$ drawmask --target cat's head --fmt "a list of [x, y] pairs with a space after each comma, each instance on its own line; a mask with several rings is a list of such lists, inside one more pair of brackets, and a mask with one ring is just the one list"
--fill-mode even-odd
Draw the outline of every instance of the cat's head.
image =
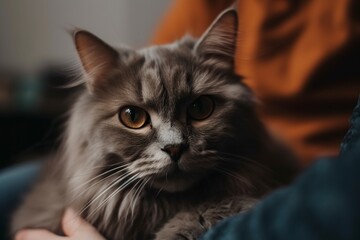
[[152, 187], [171, 192], [186, 190], [215, 171], [233, 154], [238, 153], [251, 139], [251, 123], [254, 117], [252, 113], [252, 96], [248, 88], [241, 83], [241, 78], [233, 73], [237, 31], [237, 16], [236, 11], [230, 10], [221, 14], [198, 41], [187, 37], [170, 45], [154, 46], [136, 51], [124, 48], [114, 49], [95, 36], [85, 31], [79, 31], [74, 34], [75, 43], [83, 68], [87, 89], [80, 98], [74, 109], [69, 131], [68, 148], [81, 153], [84, 169], [88, 166], [103, 166], [103, 170], [127, 183], [140, 180]]

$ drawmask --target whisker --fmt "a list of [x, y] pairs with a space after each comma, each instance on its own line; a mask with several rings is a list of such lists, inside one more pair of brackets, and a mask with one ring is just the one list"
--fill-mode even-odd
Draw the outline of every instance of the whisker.
[[161, 187], [157, 193], [155, 197], [156, 199], [160, 193], [163, 189], [163, 187]]
[[[94, 173], [94, 169], [100, 168], [104, 168], [112, 166], [115, 166], [119, 164], [118, 162], [117, 164], [115, 164], [99, 166], [92, 167], [85, 170], [81, 170], [81, 173], [78, 173], [72, 176], [70, 176], [66, 178], [63, 179], [68, 179], [75, 178], [88, 175], [88, 174], [92, 174]], [[119, 163], [123, 165], [116, 167], [117, 170], [120, 167], [127, 167], [131, 164], [127, 163], [128, 164]], [[108, 171], [110, 170], [110, 171], [114, 169], [115, 169], [114, 167], [113, 169], [109, 169]]]
[[143, 181], [138, 181], [140, 182], [139, 187], [135, 190], [134, 195], [134, 197], [135, 199], [138, 194], [139, 196], [143, 187], [144, 185], [145, 187], [145, 185], [148, 180], [148, 178], [146, 181], [142, 180]]
[[137, 181], [139, 182], [136, 182], [130, 191], [131, 195], [132, 193], [133, 195], [130, 201], [130, 207], [127, 208], [125, 214], [126, 218], [124, 219], [127, 221], [129, 215], [129, 211], [130, 211], [132, 216], [133, 216], [133, 207], [131, 207], [135, 204], [133, 203], [136, 196], [136, 194], [134, 193], [133, 192], [134, 189], [136, 189], [134, 192], [136, 192], [141, 185], [142, 183], [142, 181]]
[[[247, 157], [240, 155], [233, 154], [224, 152], [218, 152], [219, 155], [223, 158], [227, 160], [235, 160], [239, 159], [247, 161], [247, 163], [250, 163], [257, 166], [262, 168], [268, 171], [270, 171], [272, 172], [273, 170], [267, 166], [257, 161]], [[243, 161], [242, 163], [244, 163]]]
[[[85, 193], [88, 189], [93, 187], [93, 186], [101, 183], [117, 174], [124, 172], [126, 172], [125, 166], [124, 168], [118, 171], [116, 171], [105, 177], [96, 182], [87, 188], [83, 189], [83, 190], [76, 194], [70, 202], [70, 204], [74, 202], [77, 198]], [[70, 193], [73, 194], [81, 188], [85, 186], [93, 181], [97, 180], [97, 179], [105, 174], [107, 174], [113, 170], [116, 170], [114, 169], [107, 171], [85, 182], [71, 190]]]
[[230, 171], [226, 169], [220, 168], [216, 168], [215, 170], [219, 171], [238, 180], [243, 183], [248, 185], [249, 183], [249, 181], [245, 178], [235, 172]]
[[123, 180], [131, 175], [132, 174], [128, 173], [120, 177], [113, 181], [113, 183], [109, 185], [109, 186], [98, 195], [82, 208], [79, 214], [80, 215], [87, 209], [98, 199], [102, 196], [113, 187], [118, 184]]
[[[138, 197], [140, 197], [140, 195], [145, 186], [146, 186], [147, 182], [149, 182], [150, 178], [146, 179], [145, 181], [141, 181], [141, 183], [137, 189], [136, 190], [134, 194], [134, 196], [131, 202], [131, 212], [132, 220], [135, 212], [135, 207], [137, 200], [138, 202]], [[132, 202], [135, 201], [135, 203]]]
[[[138, 175], [134, 175], [129, 179], [122, 185], [120, 187], [107, 197], [106, 197], [102, 203], [93, 210], [93, 212], [88, 215], [89, 218], [98, 210], [105, 205], [108, 200], [117, 194], [125, 188], [130, 184], [137, 180]], [[104, 192], [100, 195], [103, 195], [110, 187], [103, 191]], [[98, 196], [95, 200], [99, 198], [101, 196]], [[111, 187], [114, 185], [113, 183]], [[91, 205], [93, 203], [92, 201]], [[118, 180], [117, 182], [119, 182]]]
[[228, 175], [235, 178], [244, 184], [251, 189], [264, 191], [265, 190], [269, 190], [271, 189], [270, 185], [263, 181], [263, 179], [259, 178], [248, 179], [242, 176], [235, 172], [228, 169], [220, 168], [219, 169], [220, 171]]
[[[107, 176], [99, 181], [99, 182], [95, 183], [96, 184], [102, 181], [109, 178], [115, 174], [120, 173], [124, 171], [126, 171], [126, 166], [119, 166], [119, 167], [111, 169], [98, 175], [87, 181], [78, 186], [77, 186], [71, 191], [77, 191], [78, 189], [83, 187], [93, 181], [107, 174], [108, 174], [113, 171], [116, 171], [108, 176]], [[120, 169], [121, 170], [117, 171], [116, 170]]]
[[[96, 182], [92, 185], [91, 185], [77, 193], [76, 194], [75, 193], [75, 189], [76, 190], [80, 188], [80, 186], [85, 186], [86, 184], [84, 183], [78, 186], [70, 191], [71, 194], [75, 194], [73, 197], [72, 195], [72, 198], [70, 202], [69, 200], [69, 205], [73, 204], [76, 200], [91, 188], [93, 188], [93, 186], [98, 184], [124, 170], [120, 170], [120, 171], [115, 172], [104, 178]], [[91, 180], [96, 180], [97, 177], [95, 177], [93, 178], [86, 182], [90, 184]]]
[[128, 163], [118, 162], [117, 163], [102, 165], [96, 165], [91, 167], [95, 169], [97, 168], [101, 168], [115, 166], [121, 164], [123, 166], [128, 166], [132, 163]]

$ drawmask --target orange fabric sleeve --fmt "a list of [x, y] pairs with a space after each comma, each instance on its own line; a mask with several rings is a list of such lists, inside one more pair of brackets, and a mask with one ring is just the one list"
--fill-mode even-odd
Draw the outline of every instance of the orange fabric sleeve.
[[[304, 166], [308, 165], [314, 158], [323, 155], [336, 155], [341, 141], [348, 127], [348, 120], [360, 91], [360, 5], [357, 0], [343, 0], [321, 1], [317, 0], [301, 1], [286, 0], [274, 1], [266, 0], [262, 1], [246, 0], [239, 0], [236, 5], [239, 16], [239, 30], [236, 57], [236, 72], [244, 76], [246, 82], [253, 90], [262, 103], [258, 110], [267, 126], [284, 140], [300, 157]], [[176, 0], [172, 6], [157, 30], [153, 42], [159, 44], [173, 41], [188, 33], [198, 37], [222, 10], [232, 3], [228, 1], [214, 0]]]

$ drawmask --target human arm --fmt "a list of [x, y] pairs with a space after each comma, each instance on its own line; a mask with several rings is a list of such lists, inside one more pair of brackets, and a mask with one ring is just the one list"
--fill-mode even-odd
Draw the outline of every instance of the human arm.
[[64, 214], [62, 221], [63, 230], [66, 236], [59, 236], [54, 234], [49, 231], [42, 229], [27, 229], [19, 231], [15, 236], [15, 240], [38, 240], [42, 239], [51, 240], [78, 240], [82, 239], [101, 240], [105, 240], [92, 225], [88, 223], [74, 212], [72, 209], [67, 209]]
[[290, 239], [294, 240], [301, 239], [360, 239], [360, 160], [360, 100], [354, 111], [351, 122], [352, 126], [348, 132], [342, 144], [341, 153], [338, 159], [326, 159], [320, 160], [295, 181], [291, 186], [273, 193], [266, 198], [253, 209], [246, 213], [227, 219], [204, 235], [203, 240], [211, 240], [220, 239], [224, 240], [235, 239], [245, 239], [249, 240], [260, 239]]

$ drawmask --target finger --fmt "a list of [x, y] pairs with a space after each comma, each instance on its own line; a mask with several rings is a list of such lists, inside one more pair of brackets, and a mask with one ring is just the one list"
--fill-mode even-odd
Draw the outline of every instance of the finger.
[[69, 239], [66, 237], [61, 237], [54, 234], [46, 230], [42, 229], [38, 229], [34, 230], [31, 229], [27, 230], [22, 230], [16, 233], [15, 238], [15, 240], [62, 240]]
[[83, 228], [86, 224], [84, 220], [70, 208], [68, 210], [67, 208], [62, 219], [62, 225], [64, 233], [69, 236], [73, 235], [78, 231]]
[[102, 240], [103, 239], [101, 236], [94, 227], [83, 219], [71, 209], [67, 209], [64, 214], [62, 221], [63, 230], [66, 235], [71, 237], [76, 236], [77, 238], [86, 239]]

